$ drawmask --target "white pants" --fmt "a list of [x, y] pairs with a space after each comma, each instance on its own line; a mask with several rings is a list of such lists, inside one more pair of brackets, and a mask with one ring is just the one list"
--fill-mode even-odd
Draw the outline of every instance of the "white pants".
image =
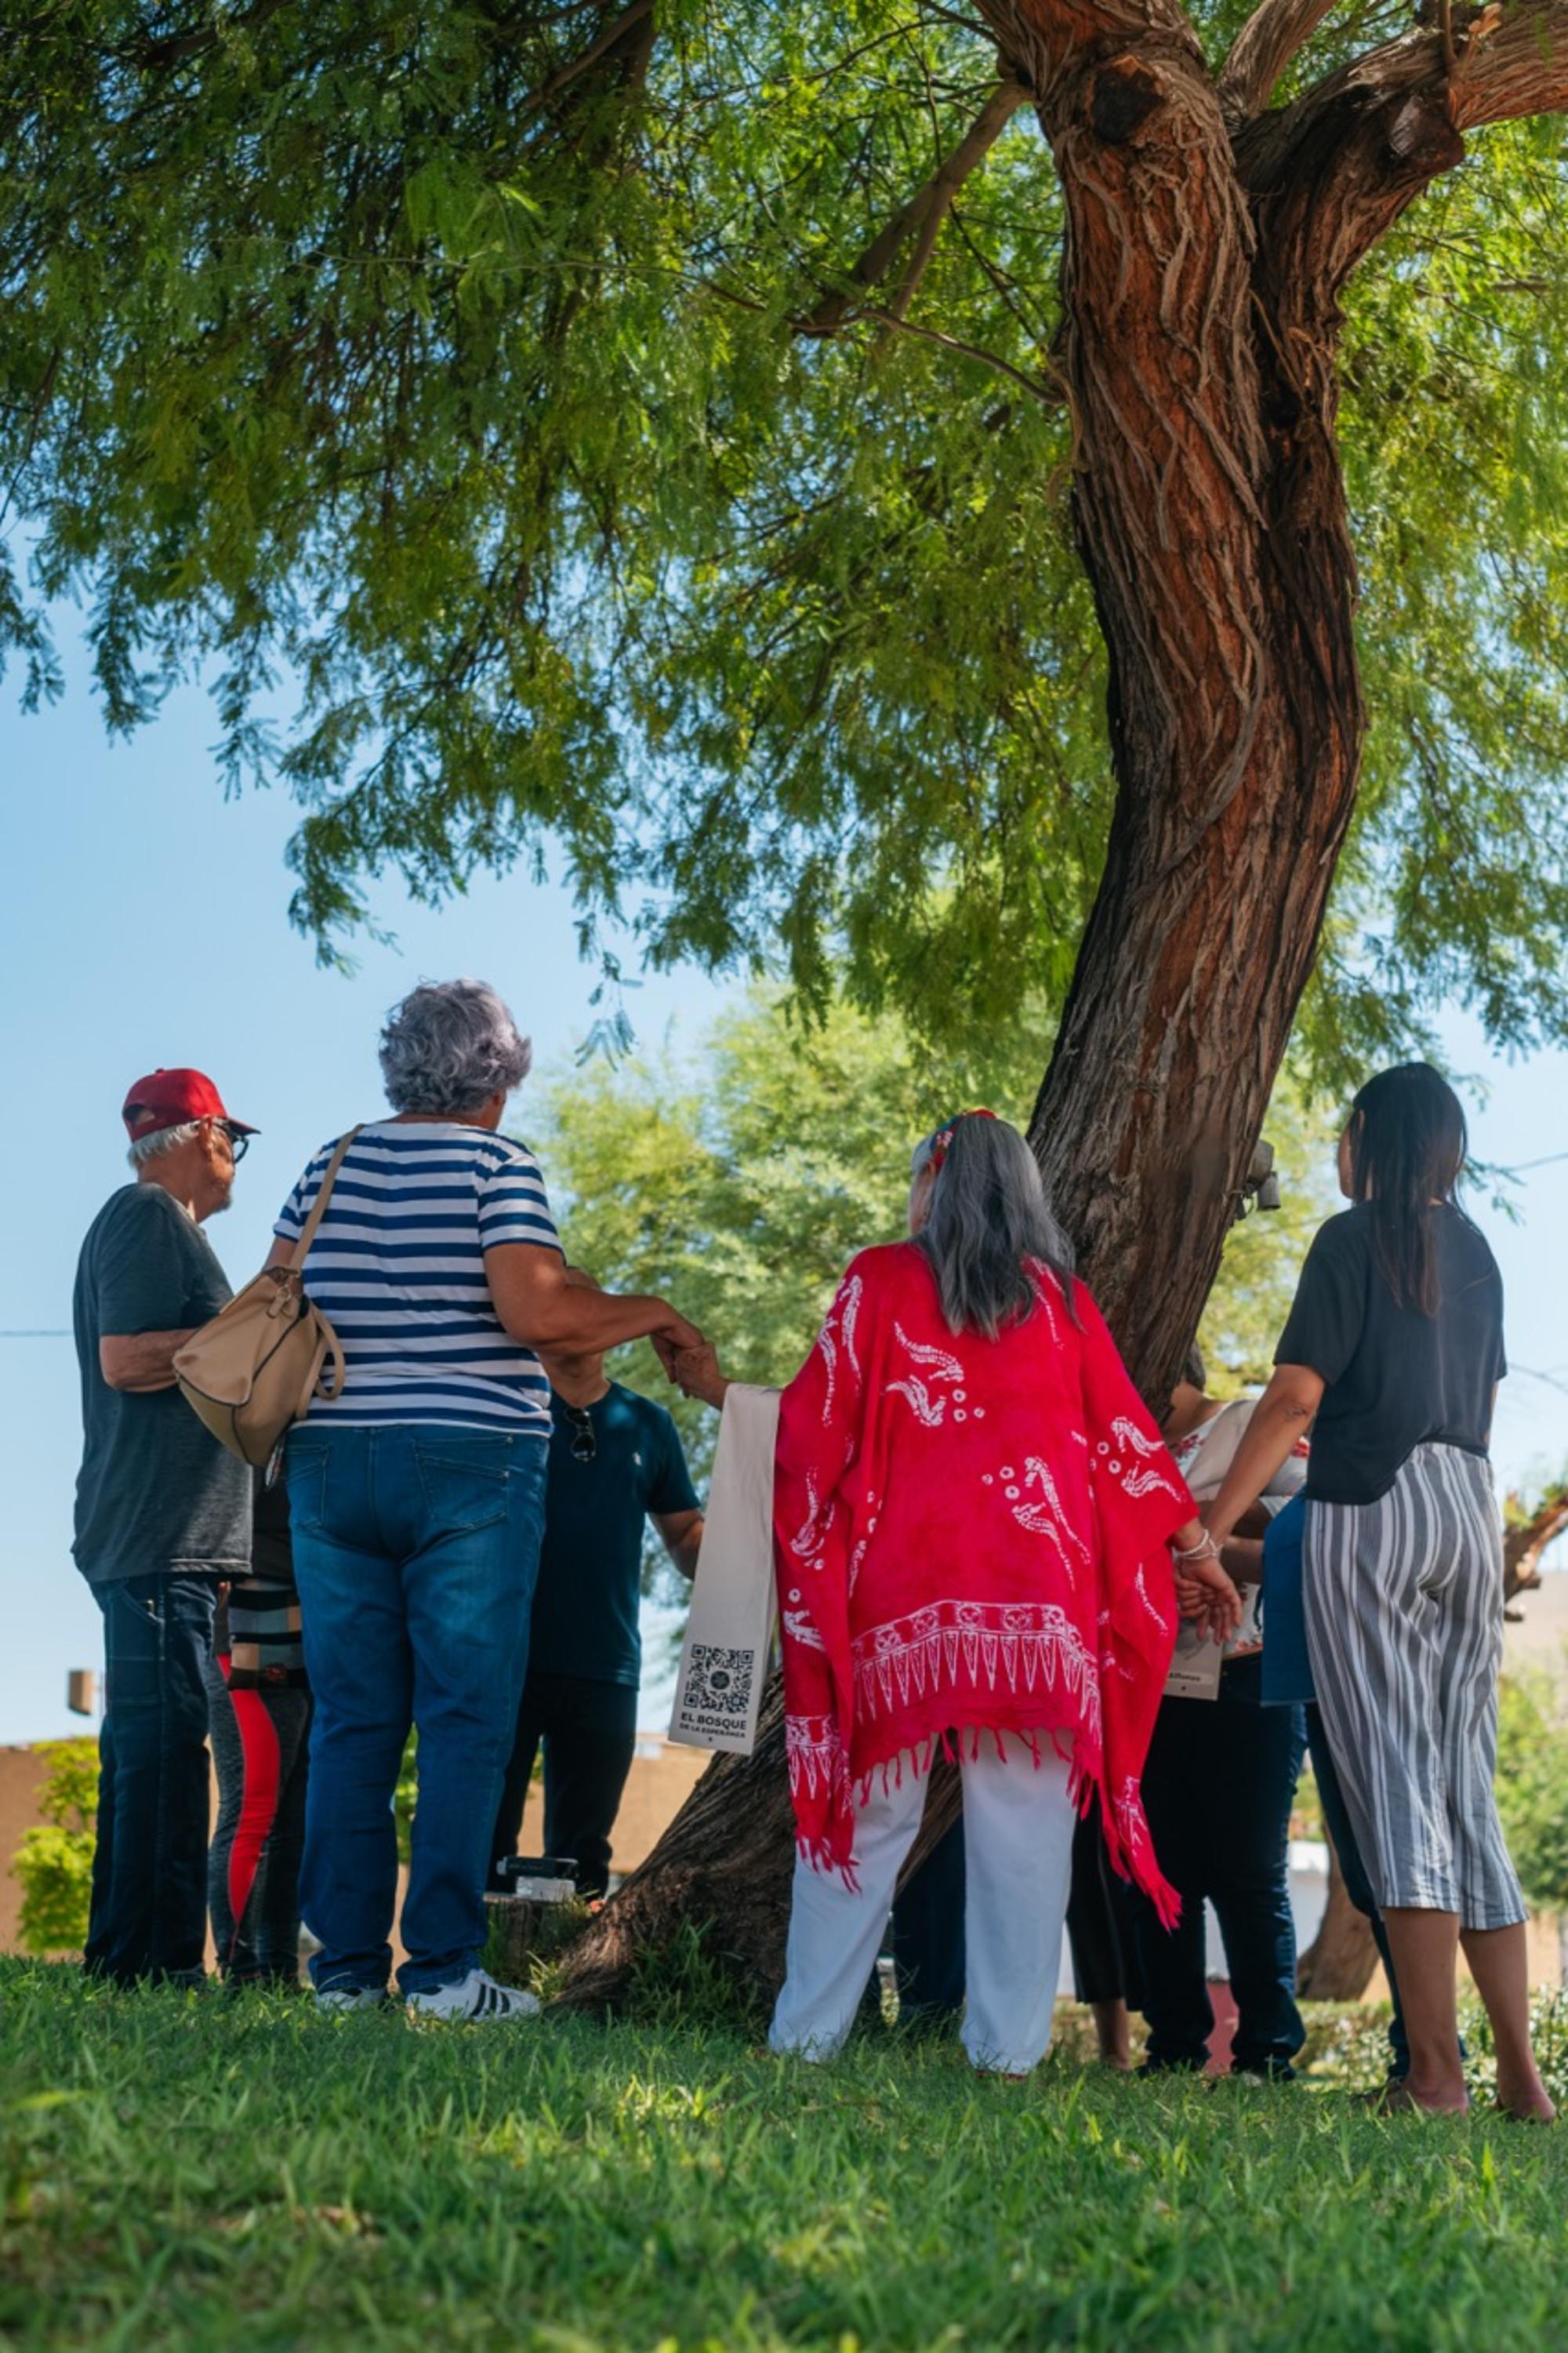
[[[994, 1735], [984, 1733], [977, 1756], [961, 1764], [965, 1857], [966, 2004], [963, 2044], [976, 2068], [1025, 2074], [1039, 2062], [1049, 2043], [1070, 1877], [1075, 1814], [1068, 1796], [1069, 1768], [1044, 1741], [1038, 1767], [1026, 1740], [1004, 1735], [1005, 1757], [998, 1757]], [[875, 1961], [901, 1866], [919, 1830], [928, 1782], [906, 1756], [883, 1789], [880, 1769], [866, 1803], [858, 1810], [854, 1845], [858, 1891], [847, 1888], [840, 1874], [796, 1861], [784, 1978], [770, 2032], [770, 2049], [821, 2061], [836, 2055], [849, 2031]]]

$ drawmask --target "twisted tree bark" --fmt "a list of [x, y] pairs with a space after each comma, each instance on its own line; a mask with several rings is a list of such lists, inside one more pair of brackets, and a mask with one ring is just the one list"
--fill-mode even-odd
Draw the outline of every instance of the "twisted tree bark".
[[1297, 1977], [1297, 1991], [1302, 1999], [1320, 2000], [1358, 2000], [1364, 1993], [1379, 1958], [1370, 1923], [1351, 1902], [1331, 1840], [1329, 1882], [1324, 1913], [1313, 1941], [1299, 1958]]
[[[1264, 0], [1216, 76], [1176, 0], [975, 0], [998, 45], [1003, 80], [970, 137], [862, 259], [857, 281], [883, 277], [911, 237], [941, 226], [946, 194], [1030, 91], [1061, 183], [1068, 216], [1056, 375], [1075, 416], [1075, 527], [1110, 655], [1110, 734], [1118, 790], [1104, 871], [1030, 1129], [1053, 1198], [1138, 1382], [1154, 1399], [1167, 1394], [1200, 1314], [1314, 957], [1337, 858], [1352, 812], [1365, 722], [1352, 629], [1358, 582], [1336, 436], [1341, 300], [1351, 271], [1434, 177], [1461, 161], [1467, 127], [1568, 106], [1568, 0], [1449, 8], [1441, 26], [1405, 33], [1327, 77], [1287, 109], [1263, 112], [1272, 86], [1332, 0]], [[572, 1976], [572, 1998], [614, 1999], [634, 1952], [689, 1915], [714, 1919], [721, 1947], [763, 1984], [776, 1981], [791, 1852], [781, 1729], [774, 1719], [744, 1767], [716, 1762], [661, 1843], [592, 1931]], [[830, 332], [844, 307], [836, 300], [803, 323]]]

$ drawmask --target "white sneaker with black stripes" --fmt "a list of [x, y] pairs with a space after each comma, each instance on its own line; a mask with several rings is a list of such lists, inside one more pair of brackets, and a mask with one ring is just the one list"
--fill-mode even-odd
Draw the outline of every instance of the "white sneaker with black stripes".
[[430, 2018], [457, 2022], [504, 2022], [537, 2017], [541, 2004], [532, 1994], [500, 1984], [478, 1967], [462, 1978], [434, 1989], [415, 1991], [407, 1997], [409, 2013], [416, 2018]]

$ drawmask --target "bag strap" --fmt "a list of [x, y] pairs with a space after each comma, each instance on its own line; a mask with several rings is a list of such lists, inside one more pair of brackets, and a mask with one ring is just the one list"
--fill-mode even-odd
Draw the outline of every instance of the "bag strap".
[[302, 1267], [330, 1200], [338, 1173], [347, 1152], [362, 1130], [363, 1123], [352, 1128], [340, 1141], [326, 1171], [319, 1192], [289, 1263], [296, 1270]]
[[330, 1400], [342, 1396], [344, 1383], [345, 1368], [342, 1348], [333, 1327], [319, 1309], [314, 1311], [319, 1337], [319, 1344], [310, 1382], [303, 1390], [296, 1419], [303, 1419], [310, 1395], [318, 1394]]

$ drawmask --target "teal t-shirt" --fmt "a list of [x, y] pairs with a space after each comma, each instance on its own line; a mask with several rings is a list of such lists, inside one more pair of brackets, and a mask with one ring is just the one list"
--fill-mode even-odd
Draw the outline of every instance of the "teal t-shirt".
[[[645, 1517], [692, 1512], [699, 1505], [675, 1423], [666, 1409], [616, 1383], [604, 1397], [572, 1419], [573, 1411], [552, 1392], [545, 1525], [531, 1628], [529, 1670], [637, 1687], [641, 1657], [638, 1615]], [[590, 1419], [594, 1439], [593, 1459], [585, 1461], [582, 1413]]]

